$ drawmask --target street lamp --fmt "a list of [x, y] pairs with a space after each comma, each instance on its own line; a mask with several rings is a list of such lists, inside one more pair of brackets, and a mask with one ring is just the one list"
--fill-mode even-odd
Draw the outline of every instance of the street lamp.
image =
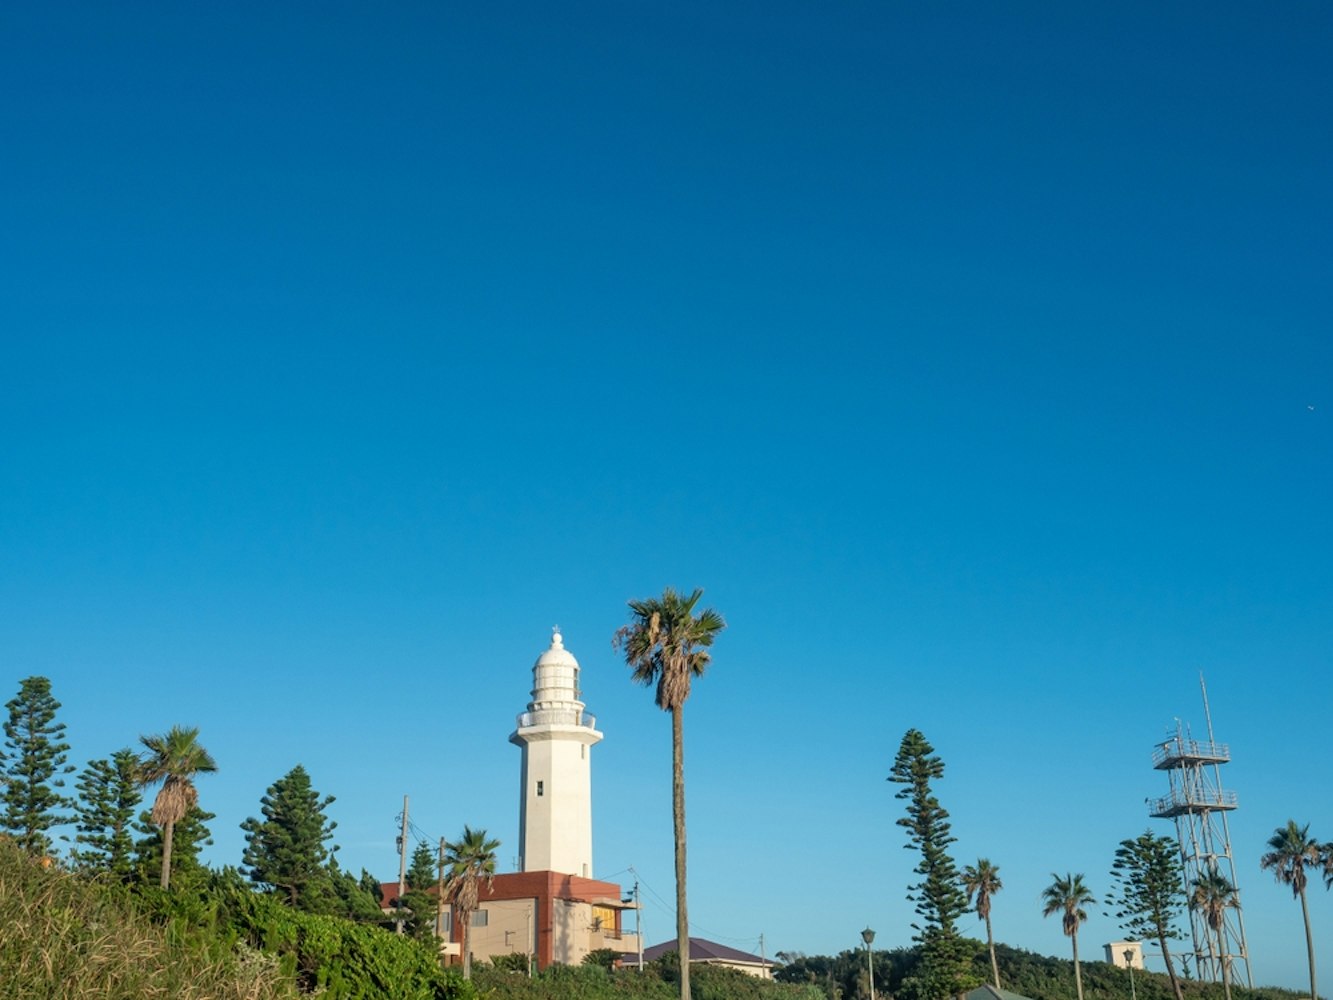
[[870, 1000], [875, 1000], [875, 994], [873, 968], [872, 953], [872, 944], [875, 936], [875, 932], [867, 926], [860, 934], [866, 946], [867, 952], [867, 965], [869, 978], [870, 992]]
[[1133, 973], [1133, 965], [1134, 949], [1128, 948], [1123, 952], [1126, 962], [1126, 966], [1129, 972], [1129, 976], [1131, 988], [1131, 1000], [1136, 1000], [1136, 994]]

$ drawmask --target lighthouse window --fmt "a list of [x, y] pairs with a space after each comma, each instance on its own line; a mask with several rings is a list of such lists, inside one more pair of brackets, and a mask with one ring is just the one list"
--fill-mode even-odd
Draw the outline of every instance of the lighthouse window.
[[536, 793], [539, 798], [543, 796], [543, 781], [538, 781], [536, 785]]
[[586, 744], [580, 744], [581, 754], [581, 758], [586, 759], [586, 752], [587, 748]]

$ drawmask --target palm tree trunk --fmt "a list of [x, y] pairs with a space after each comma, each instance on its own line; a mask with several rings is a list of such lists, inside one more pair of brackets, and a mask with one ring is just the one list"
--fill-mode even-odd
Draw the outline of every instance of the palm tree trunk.
[[[163, 853], [160, 880], [160, 888], [165, 889], [169, 888], [172, 848], [173, 844], [174, 822], [169, 822], [164, 825], [163, 832]], [[1308, 919], [1307, 921], [1307, 935], [1308, 933]]]
[[1318, 995], [1316, 991], [1316, 981], [1315, 960], [1308, 908], [1305, 892], [1303, 886], [1299, 894], [1302, 908], [1307, 946], [1307, 951], [1310, 979], [1310, 993], [1312, 1000], [1318, 1000]]
[[986, 913], [985, 919], [989, 952], [996, 989], [1000, 989], [1001, 985], [992, 932], [989, 912]]
[[678, 955], [680, 963], [680, 1000], [691, 1000], [690, 979], [690, 955], [688, 922], [686, 898], [686, 832], [683, 763], [683, 706], [675, 705], [672, 710], [673, 794], [673, 824], [674, 832]]
[[1175, 1000], [1183, 1000], [1181, 989], [1168, 948], [1166, 938], [1164, 934], [1159, 933], [1158, 940], [1166, 967], [1168, 975], [1172, 988]]
[[469, 980], [471, 971], [471, 958], [468, 939], [469, 935], [470, 913], [464, 913], [463, 918], [461, 932], [461, 946], [463, 961], [463, 976], [464, 980]]
[[1216, 929], [1219, 949], [1218, 953], [1224, 988], [1225, 1000], [1231, 1000], [1230, 970], [1225, 948], [1225, 941], [1222, 927], [1220, 924]]
[[1071, 936], [1073, 952], [1073, 959], [1076, 982], [1076, 986], [1077, 1000], [1084, 1000], [1081, 979], [1081, 972], [1078, 954], [1077, 939], [1077, 929]]

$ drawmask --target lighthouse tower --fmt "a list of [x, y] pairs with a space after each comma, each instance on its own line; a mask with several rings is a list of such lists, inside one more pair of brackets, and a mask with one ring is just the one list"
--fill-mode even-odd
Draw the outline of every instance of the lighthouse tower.
[[508, 739], [522, 749], [520, 804], [520, 871], [549, 871], [592, 878], [592, 822], [589, 748], [603, 738], [580, 698], [578, 661], [565, 648], [558, 627], [553, 633], [550, 647], [538, 657], [533, 668], [534, 682], [528, 709], [517, 717], [517, 729]]

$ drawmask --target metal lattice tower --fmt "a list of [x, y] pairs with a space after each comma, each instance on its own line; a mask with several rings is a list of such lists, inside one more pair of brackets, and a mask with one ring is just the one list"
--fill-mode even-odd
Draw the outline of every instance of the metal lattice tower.
[[1207, 741], [1196, 741], [1177, 718], [1175, 734], [1155, 745], [1152, 755], [1154, 769], [1168, 772], [1169, 795], [1148, 802], [1151, 817], [1174, 820], [1183, 863], [1185, 895], [1192, 894], [1194, 879], [1217, 870], [1235, 887], [1235, 904], [1224, 913], [1221, 943], [1202, 912], [1190, 910], [1194, 962], [1199, 976], [1221, 981], [1224, 962], [1234, 982], [1237, 965], [1243, 964], [1246, 984], [1253, 986], [1235, 865], [1232, 855], [1227, 814], [1238, 806], [1236, 793], [1221, 788], [1220, 766], [1230, 760], [1229, 746], [1215, 742], [1203, 675], [1199, 676], [1207, 725]]

